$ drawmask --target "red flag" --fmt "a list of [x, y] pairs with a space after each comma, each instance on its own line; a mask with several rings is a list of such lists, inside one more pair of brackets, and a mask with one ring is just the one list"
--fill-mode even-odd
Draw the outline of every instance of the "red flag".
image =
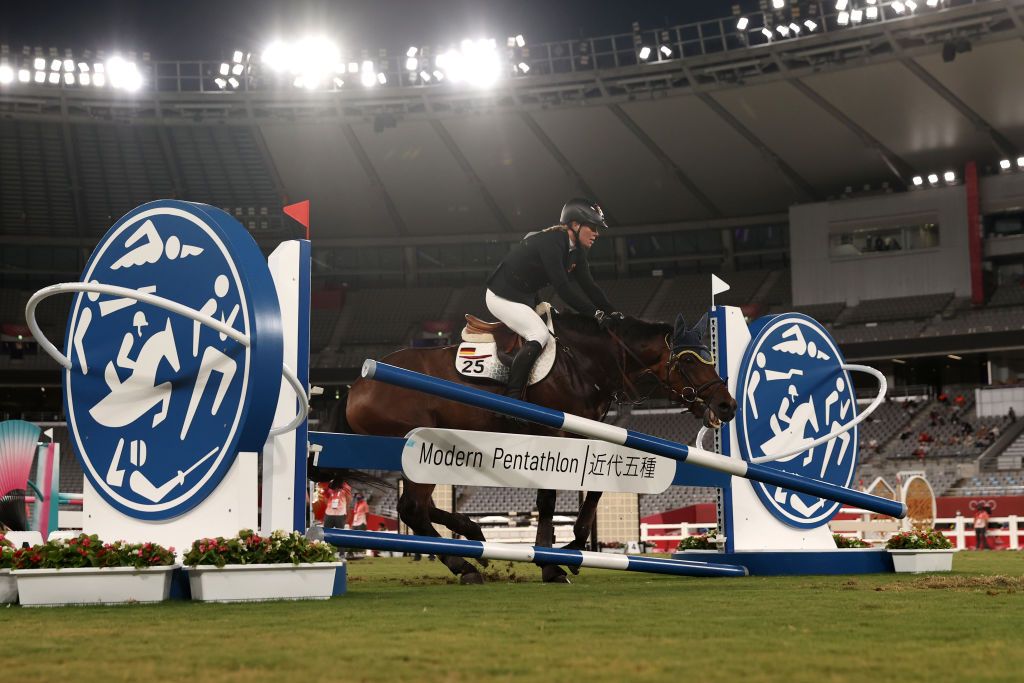
[[306, 239], [309, 240], [309, 218], [310, 204], [309, 200], [300, 202], [283, 207], [284, 213], [298, 222], [306, 228]]

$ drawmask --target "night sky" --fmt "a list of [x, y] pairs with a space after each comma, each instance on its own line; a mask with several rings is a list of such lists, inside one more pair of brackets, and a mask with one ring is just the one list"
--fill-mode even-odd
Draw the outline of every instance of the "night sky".
[[642, 28], [654, 28], [731, 15], [734, 3], [756, 9], [757, 0], [658, 0], [630, 2], [619, 0], [369, 0], [354, 1], [326, 0], [138, 0], [51, 0], [47, 2], [23, 2], [0, 0], [0, 40], [18, 55], [23, 45], [72, 49], [78, 54], [85, 50], [150, 52], [153, 59], [220, 59], [235, 48], [258, 50], [276, 36], [288, 38], [319, 30], [333, 38], [343, 49], [402, 52], [410, 45], [445, 45], [469, 37], [494, 37], [500, 39], [522, 32], [530, 43], [630, 32], [633, 21], [639, 21]]

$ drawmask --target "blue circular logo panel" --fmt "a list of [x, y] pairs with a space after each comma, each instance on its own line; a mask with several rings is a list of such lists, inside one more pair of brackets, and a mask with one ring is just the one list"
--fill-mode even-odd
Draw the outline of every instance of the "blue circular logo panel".
[[[95, 249], [83, 275], [83, 281], [123, 287], [163, 298], [220, 321], [248, 338], [248, 346], [186, 316], [127, 297], [85, 292], [76, 296], [70, 313], [65, 348], [73, 366], [63, 374], [65, 408], [74, 448], [89, 482], [109, 504], [130, 517], [157, 521], [177, 516], [197, 505], [219, 484], [239, 449], [256, 451], [265, 443], [281, 382], [282, 345], [277, 295], [265, 260], [246, 229], [224, 212], [209, 206], [177, 201], [158, 201], [138, 207], [115, 224]], [[261, 403], [252, 399], [259, 396], [275, 398]]]
[[[754, 337], [743, 356], [738, 381], [736, 430], [743, 459], [794, 474], [849, 487], [853, 479], [858, 457], [858, 436], [855, 428], [811, 449], [797, 450], [818, 438], [837, 431], [857, 416], [856, 398], [848, 373], [841, 367], [845, 362], [827, 330], [816, 321], [802, 314], [790, 313], [761, 320], [751, 326]], [[840, 503], [762, 483], [752, 481], [755, 490], [766, 508], [779, 520], [793, 527], [814, 528], [827, 523], [841, 507]], [[760, 459], [792, 453], [770, 462]]]

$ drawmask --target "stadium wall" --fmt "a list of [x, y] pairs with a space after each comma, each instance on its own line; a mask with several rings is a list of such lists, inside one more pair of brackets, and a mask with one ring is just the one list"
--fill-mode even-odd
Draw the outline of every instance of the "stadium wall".
[[[954, 292], [957, 297], [970, 297], [971, 289], [968, 244], [966, 191], [962, 185], [911, 192], [793, 206], [790, 210], [790, 228], [793, 300], [795, 306], [837, 302], [855, 305], [864, 300]], [[938, 223], [939, 241], [938, 247], [926, 249], [906, 249], [849, 256], [832, 256], [830, 250], [830, 236], [860, 228], [884, 228], [918, 223]]]

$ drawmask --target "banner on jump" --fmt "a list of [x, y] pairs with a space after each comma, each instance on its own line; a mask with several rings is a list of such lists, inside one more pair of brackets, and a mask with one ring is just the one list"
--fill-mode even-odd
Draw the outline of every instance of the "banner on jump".
[[667, 490], [674, 478], [677, 464], [673, 460], [600, 440], [565, 438], [433, 428], [416, 428], [407, 435], [402, 457], [403, 474], [411, 481], [424, 484], [437, 483], [476, 486], [624, 492], [652, 494]]

